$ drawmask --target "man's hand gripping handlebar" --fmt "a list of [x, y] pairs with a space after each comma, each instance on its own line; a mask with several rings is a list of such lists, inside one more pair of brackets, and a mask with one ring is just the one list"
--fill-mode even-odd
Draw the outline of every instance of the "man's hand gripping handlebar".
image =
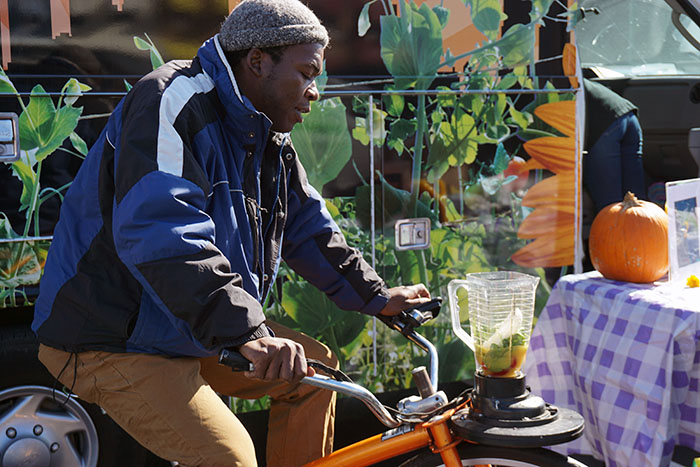
[[[392, 329], [398, 331], [407, 338], [415, 343], [425, 350], [427, 350], [422, 339], [415, 339], [415, 329], [419, 327], [426, 322], [437, 317], [439, 313], [442, 301], [442, 297], [437, 297], [429, 301], [400, 312], [399, 314], [392, 316], [377, 315], [377, 318]], [[234, 371], [253, 372], [255, 367], [252, 362], [245, 358], [239, 351], [232, 349], [223, 349], [219, 355], [219, 363], [229, 367]]]
[[[423, 384], [429, 386], [423, 390], [433, 393], [437, 390], [437, 380], [438, 356], [435, 347], [426, 339], [415, 331], [416, 328], [438, 315], [442, 299], [437, 297], [429, 301], [405, 310], [394, 316], [378, 316], [378, 318], [388, 326], [400, 333], [429, 353], [430, 357], [430, 375]], [[361, 400], [380, 421], [388, 427], [394, 428], [400, 425], [401, 421], [389, 412], [369, 390], [355, 383], [340, 371], [329, 368], [320, 368], [317, 362], [307, 361], [310, 366], [330, 375], [331, 377], [320, 374], [304, 377], [301, 381], [306, 384], [338, 392]], [[243, 371], [250, 372], [254, 371], [254, 365], [236, 350], [230, 349], [225, 349], [220, 352], [219, 359], [220, 363], [230, 367], [234, 371]]]

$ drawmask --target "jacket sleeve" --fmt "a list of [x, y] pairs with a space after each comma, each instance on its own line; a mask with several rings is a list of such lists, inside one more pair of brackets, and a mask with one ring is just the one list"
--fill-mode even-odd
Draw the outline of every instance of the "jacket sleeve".
[[158, 105], [142, 105], [133, 99], [131, 107], [125, 109], [115, 171], [115, 199], [112, 217], [112, 232], [119, 257], [173, 324], [184, 334], [192, 336], [206, 350], [211, 352], [225, 346], [239, 345], [253, 339], [269, 335], [260, 303], [243, 289], [240, 275], [231, 270], [230, 263], [215, 245], [215, 224], [205, 210], [210, 187], [202, 169], [194, 159], [190, 146], [187, 128], [176, 128], [158, 113]]
[[296, 162], [290, 174], [288, 209], [288, 217], [285, 226], [282, 254], [285, 261], [292, 269], [327, 295], [339, 308], [358, 311], [373, 316], [379, 313], [388, 301], [389, 294], [384, 282], [366, 261], [358, 250], [347, 245], [344, 237], [325, 206], [325, 202], [316, 190], [308, 183], [305, 172], [297, 157]]

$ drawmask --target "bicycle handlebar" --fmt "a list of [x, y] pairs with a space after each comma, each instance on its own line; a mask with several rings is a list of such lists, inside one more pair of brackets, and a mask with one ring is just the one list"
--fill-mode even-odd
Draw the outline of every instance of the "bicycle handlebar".
[[401, 424], [383, 405], [374, 394], [364, 387], [357, 384], [338, 380], [332, 379], [324, 375], [317, 374], [310, 377], [304, 377], [300, 382], [321, 388], [338, 392], [361, 400], [376, 417], [380, 421], [389, 428], [396, 428]]
[[433, 344], [414, 330], [428, 321], [437, 317], [439, 313], [442, 301], [442, 297], [436, 297], [431, 300], [415, 307], [405, 310], [394, 316], [377, 315], [377, 318], [389, 327], [395, 330], [414, 343], [429, 354], [429, 374], [433, 391], [437, 391], [438, 379], [438, 356], [437, 351]]
[[[362, 386], [354, 383], [332, 379], [324, 375], [317, 374], [315, 375], [302, 378], [301, 382], [307, 384], [329, 390], [335, 391], [361, 400], [382, 423], [391, 428], [399, 426], [400, 422], [394, 418], [371, 392]], [[219, 356], [219, 363], [228, 366], [234, 371], [254, 371], [254, 365], [236, 350], [223, 349]]]
[[[399, 332], [429, 354], [430, 368], [430, 378], [433, 392], [437, 391], [438, 373], [438, 353], [433, 344], [414, 330], [431, 319], [437, 317], [442, 300], [439, 296], [427, 302], [390, 317], [378, 315], [378, 319], [391, 328]], [[323, 375], [318, 374], [310, 377], [304, 377], [300, 382], [325, 389], [332, 390], [361, 400], [382, 423], [391, 428], [399, 427], [401, 423], [390, 413], [369, 390], [355, 383], [335, 380]], [[237, 351], [229, 349], [223, 349], [219, 355], [219, 363], [228, 366], [234, 371], [253, 371], [253, 364]]]

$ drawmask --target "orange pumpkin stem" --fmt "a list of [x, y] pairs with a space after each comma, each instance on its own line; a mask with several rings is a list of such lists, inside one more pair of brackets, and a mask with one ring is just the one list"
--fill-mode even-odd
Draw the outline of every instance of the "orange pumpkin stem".
[[624, 211], [630, 208], [634, 207], [638, 207], [642, 206], [641, 202], [638, 199], [633, 193], [628, 191], [625, 196], [622, 202], [622, 210]]

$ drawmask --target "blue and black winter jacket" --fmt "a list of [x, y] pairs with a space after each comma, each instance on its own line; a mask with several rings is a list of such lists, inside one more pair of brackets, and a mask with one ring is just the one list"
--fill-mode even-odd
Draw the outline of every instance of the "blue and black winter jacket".
[[270, 131], [271, 122], [240, 94], [232, 72], [215, 36], [204, 44], [193, 61], [172, 61], [141, 79], [115, 109], [97, 143], [92, 147], [64, 200], [46, 264], [32, 326], [41, 343], [70, 352], [89, 350], [158, 353], [176, 356], [209, 356], [226, 346], [234, 346], [268, 334], [261, 305], [274, 279], [281, 259], [343, 308], [376, 315], [389, 299], [385, 285], [357, 251], [348, 247], [318, 193], [310, 186], [288, 136]]

